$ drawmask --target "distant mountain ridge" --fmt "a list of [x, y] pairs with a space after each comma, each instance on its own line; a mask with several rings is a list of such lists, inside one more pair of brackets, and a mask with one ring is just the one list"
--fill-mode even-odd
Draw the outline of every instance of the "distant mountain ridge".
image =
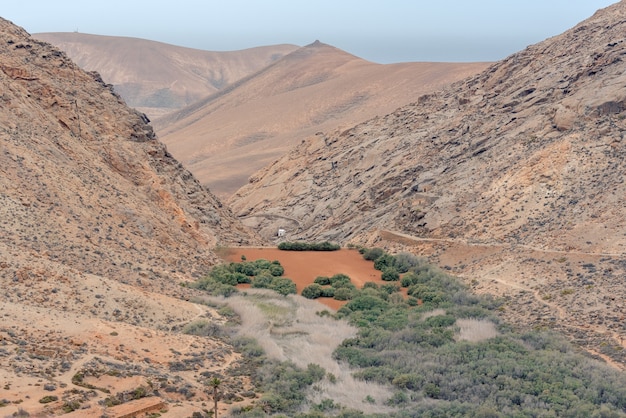
[[443, 85], [475, 73], [487, 67], [486, 63], [407, 63], [382, 65], [369, 62], [324, 43], [318, 41], [296, 50], [257, 72], [186, 108], [153, 121], [157, 131], [172, 153], [182, 160], [197, 177], [219, 196], [226, 196], [247, 182], [253, 172], [274, 161], [296, 144], [319, 131], [333, 130], [342, 127], [346, 128], [377, 115], [383, 115]]
[[294, 45], [275, 45], [226, 52], [206, 51], [135, 38], [74, 33], [37, 33], [34, 37], [50, 43], [65, 51], [80, 67], [90, 71], [98, 71], [106, 82], [114, 85], [117, 92], [123, 96], [128, 105], [148, 114], [152, 119], [191, 104], [250, 74], [259, 70], [298, 48]]

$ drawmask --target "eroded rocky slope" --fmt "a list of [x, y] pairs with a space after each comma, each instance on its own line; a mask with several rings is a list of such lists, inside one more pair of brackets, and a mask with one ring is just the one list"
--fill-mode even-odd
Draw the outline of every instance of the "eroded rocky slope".
[[[623, 262], [626, 251], [626, 138], [626, 62], [626, 3], [622, 2], [601, 11], [565, 33], [532, 46], [488, 68], [484, 72], [435, 93], [415, 98], [415, 103], [350, 129], [313, 135], [277, 162], [259, 172], [229, 200], [236, 214], [269, 238], [282, 226], [290, 238], [325, 239], [374, 243], [391, 242], [422, 248], [428, 243], [430, 255], [445, 258], [445, 249], [462, 244], [468, 254], [478, 248], [489, 250], [472, 261], [458, 250], [456, 259], [448, 255], [448, 262], [460, 261], [456, 272], [481, 280], [485, 288], [498, 281], [504, 283], [507, 292], [527, 292], [540, 308], [528, 322], [592, 327], [595, 336], [580, 337], [588, 343], [600, 334], [611, 347], [623, 347], [626, 287], [622, 284], [625, 273]], [[527, 261], [538, 255], [548, 258], [529, 270]], [[512, 306], [518, 313], [533, 315], [526, 307]]]
[[[171, 399], [186, 401], [188, 408], [196, 400], [205, 401], [203, 377], [192, 371], [199, 367], [217, 372], [230, 366], [237, 367], [239, 356], [219, 341], [179, 334], [181, 328], [192, 320], [221, 320], [214, 310], [184, 301], [193, 296], [179, 284], [206, 272], [216, 261], [215, 247], [227, 243], [257, 244], [260, 240], [246, 228], [172, 156], [154, 134], [143, 115], [129, 108], [97, 74], [83, 72], [63, 53], [49, 45], [31, 38], [25, 31], [0, 18], [0, 283], [4, 290], [0, 296], [0, 371], [2, 405], [9, 414], [19, 407], [34, 413], [45, 407], [50, 415], [70, 407], [86, 408], [101, 416], [104, 397], [141, 387], [149, 391], [160, 385], [172, 385]], [[47, 394], [59, 399], [46, 405], [36, 402]], [[244, 389], [238, 381], [232, 393]], [[89, 385], [106, 389], [91, 390]], [[172, 369], [172, 363], [183, 365]], [[178, 392], [186, 387], [186, 395]]]

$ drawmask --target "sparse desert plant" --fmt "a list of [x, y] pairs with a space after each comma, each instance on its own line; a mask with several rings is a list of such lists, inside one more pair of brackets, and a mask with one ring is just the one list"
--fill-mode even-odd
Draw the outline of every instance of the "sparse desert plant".
[[206, 337], [215, 337], [220, 336], [223, 334], [220, 326], [214, 322], [204, 319], [199, 319], [185, 325], [182, 330], [182, 333], [185, 334]]
[[21, 418], [25, 418], [30, 417], [30, 413], [25, 410], [22, 408], [18, 408], [18, 411], [14, 412], [11, 416], [12, 417]]
[[58, 396], [52, 395], [47, 395], [40, 399], [39, 398], [39, 403], [45, 404], [48, 403], [53, 402], [58, 400]]
[[374, 261], [378, 258], [384, 254], [384, 250], [381, 248], [372, 248], [370, 249], [364, 249], [363, 252], [363, 258], [366, 260], [370, 261]]

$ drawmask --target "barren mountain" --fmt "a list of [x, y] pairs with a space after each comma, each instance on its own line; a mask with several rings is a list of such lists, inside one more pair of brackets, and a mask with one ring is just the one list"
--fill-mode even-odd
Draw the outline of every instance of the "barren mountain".
[[230, 200], [233, 211], [268, 238], [280, 227], [287, 228], [289, 238], [327, 239], [393, 246], [404, 245], [429, 254], [471, 280], [481, 289], [498, 290], [511, 297], [510, 310], [519, 323], [562, 328], [588, 346], [624, 364], [623, 349], [626, 288], [623, 282], [626, 272], [626, 93], [626, 1], [602, 10], [568, 31], [515, 54], [476, 75], [433, 93], [414, 97], [414, 103], [389, 114], [346, 129], [318, 134], [307, 139], [279, 160], [256, 174]]
[[303, 139], [318, 131], [349, 127], [378, 115], [384, 115], [411, 101], [415, 97], [476, 73], [488, 65], [481, 63], [409, 63], [382, 65], [369, 62], [317, 41], [291, 53], [263, 70], [193, 105], [155, 121], [157, 131], [172, 153], [183, 162], [203, 184], [207, 184], [217, 196], [227, 196], [246, 183], [251, 174], [284, 154]]
[[69, 57], [85, 70], [98, 71], [106, 82], [114, 85], [115, 89], [125, 100], [127, 104], [147, 114], [152, 119], [184, 107], [220, 90], [226, 86], [260, 70], [285, 55], [299, 48], [294, 45], [278, 45], [223, 52], [204, 51], [135, 38], [105, 36], [76, 33], [40, 33], [33, 36], [50, 43], [67, 53]]
[[[218, 370], [237, 365], [239, 356], [221, 342], [170, 332], [197, 318], [218, 318], [214, 310], [181, 300], [190, 296], [179, 284], [206, 272], [218, 259], [213, 251], [218, 244], [237, 243], [257, 244], [260, 240], [246, 228], [170, 154], [154, 134], [143, 115], [127, 107], [116, 93], [94, 73], [86, 73], [56, 48], [30, 37], [25, 31], [0, 18], [0, 82], [3, 88], [0, 103], [0, 283], [5, 290], [0, 297], [0, 403], [9, 414], [19, 406], [32, 412], [46, 408], [48, 413], [87, 407], [100, 417], [104, 396], [157, 384], [202, 389], [200, 378], [186, 366], [174, 373], [169, 364], [196, 358], [203, 367]], [[46, 405], [36, 402], [47, 394], [59, 399]], [[189, 395], [187, 407], [198, 398]], [[214, 356], [206, 357], [207, 348]]]

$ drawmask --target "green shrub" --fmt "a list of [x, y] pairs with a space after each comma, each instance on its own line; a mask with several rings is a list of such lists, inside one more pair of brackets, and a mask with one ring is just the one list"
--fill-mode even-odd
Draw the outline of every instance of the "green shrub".
[[251, 287], [256, 288], [270, 288], [271, 285], [274, 278], [273, 276], [269, 275], [260, 275], [253, 278], [251, 283]]
[[380, 248], [373, 248], [371, 249], [365, 249], [363, 253], [363, 258], [366, 260], [370, 261], [374, 261], [378, 258], [384, 254], [384, 250]]
[[335, 288], [343, 288], [341, 287], [355, 288], [355, 287], [351, 282], [351, 280], [349, 276], [339, 273], [341, 274], [336, 274], [331, 277], [330, 280], [330, 285]]
[[376, 270], [383, 271], [387, 268], [392, 267], [394, 266], [395, 260], [393, 256], [386, 253], [376, 259], [374, 263], [374, 267]]
[[269, 271], [271, 275], [276, 277], [281, 276], [284, 274], [284, 269], [280, 264], [276, 264], [272, 263], [269, 267]]
[[417, 284], [418, 276], [413, 272], [406, 272], [402, 277], [400, 281], [402, 287], [405, 288], [409, 287], [412, 285]]
[[302, 296], [309, 299], [315, 299], [321, 297], [322, 297], [323, 292], [323, 288], [319, 284], [313, 283], [304, 288], [301, 293]]
[[314, 279], [314, 283], [317, 284], [324, 286], [332, 284], [331, 283], [330, 278], [325, 276], [319, 276]]
[[333, 298], [335, 294], [336, 289], [332, 287], [323, 287], [322, 289], [322, 293], [320, 297], [324, 297]]
[[426, 319], [426, 324], [430, 327], [436, 327], [443, 328], [452, 326], [456, 322], [456, 318], [451, 315], [435, 315], [437, 316], [432, 316]]
[[300, 242], [283, 242], [278, 245], [279, 250], [292, 251], [335, 251], [341, 248], [338, 244], [334, 244], [327, 241], [319, 243], [307, 243], [298, 241]]
[[421, 265], [425, 265], [426, 261], [412, 254], [408, 253], [399, 253], [394, 256], [394, 267], [401, 273], [405, 273], [412, 269]]
[[280, 294], [285, 296], [289, 294], [296, 294], [297, 290], [296, 285], [291, 279], [282, 277], [274, 277], [270, 284], [269, 289], [273, 290]]
[[403, 374], [399, 374], [394, 377], [392, 381], [392, 384], [402, 389], [417, 390], [422, 386], [423, 381], [423, 377], [413, 373], [405, 373]]
[[387, 267], [382, 270], [381, 280], [386, 281], [397, 281], [401, 278], [398, 272], [395, 268], [391, 267]]
[[380, 291], [385, 293], [389, 295], [396, 293], [400, 291], [400, 286], [396, 283], [386, 283], [380, 286]]
[[342, 288], [337, 288], [334, 290], [334, 294], [333, 298], [336, 300], [343, 301], [349, 300], [352, 298], [353, 294], [353, 290], [349, 288], [345, 287], [340, 287]]

